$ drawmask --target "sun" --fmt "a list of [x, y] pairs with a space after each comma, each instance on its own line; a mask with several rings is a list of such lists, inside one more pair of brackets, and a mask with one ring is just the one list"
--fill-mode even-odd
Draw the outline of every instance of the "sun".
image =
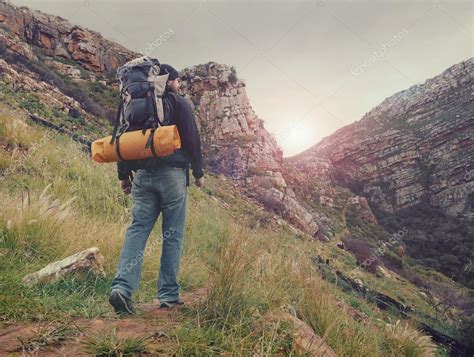
[[297, 125], [290, 128], [288, 132], [283, 136], [282, 145], [284, 151], [286, 156], [290, 156], [299, 152], [305, 149], [311, 145], [313, 140], [314, 134], [311, 130], [303, 125]]

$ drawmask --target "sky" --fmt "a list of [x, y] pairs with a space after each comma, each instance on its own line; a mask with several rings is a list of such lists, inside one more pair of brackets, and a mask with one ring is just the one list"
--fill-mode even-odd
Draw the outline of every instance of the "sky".
[[360, 119], [363, 115], [386, 98], [397, 92], [434, 76], [456, 63], [473, 57], [473, 2], [441, 0], [431, 1], [359, 1], [321, 0], [299, 1], [204, 1], [172, 1], [70, 0], [11, 0], [14, 5], [23, 5], [65, 18], [71, 22], [102, 33], [104, 37], [119, 43], [132, 50], [148, 54], [179, 69], [211, 61], [232, 65], [236, 68], [237, 76], [245, 82], [250, 103], [257, 115], [265, 121], [265, 126], [276, 138], [286, 157], [297, 154], [313, 145], [339, 128]]

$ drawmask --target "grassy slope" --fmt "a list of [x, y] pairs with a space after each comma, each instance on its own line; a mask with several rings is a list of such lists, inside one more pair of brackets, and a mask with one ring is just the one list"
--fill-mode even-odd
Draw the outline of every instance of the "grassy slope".
[[[207, 285], [211, 289], [205, 304], [182, 315], [181, 326], [172, 333], [176, 352], [180, 354], [220, 352], [227, 351], [244, 354], [256, 351], [266, 354], [282, 351], [290, 352], [292, 336], [288, 326], [283, 323], [266, 323], [265, 315], [285, 304], [291, 304], [300, 316], [322, 335], [339, 355], [355, 356], [400, 355], [420, 355], [415, 330], [407, 335], [386, 329], [386, 323], [398, 319], [397, 313], [381, 312], [372, 304], [356, 296], [345, 293], [322, 279], [310, 258], [319, 255], [331, 258], [335, 266], [348, 271], [356, 266], [355, 258], [321, 243], [297, 239], [289, 229], [268, 225], [268, 214], [242, 198], [227, 182], [208, 175], [205, 189], [190, 187], [184, 248], [180, 280], [184, 291]], [[5, 325], [16, 321], [65, 319], [80, 316], [88, 318], [111, 315], [106, 299], [125, 230], [129, 221], [131, 201], [119, 192], [113, 165], [101, 165], [93, 163], [79, 146], [67, 138], [27, 123], [20, 113], [11, 110], [2, 105], [0, 109], [1, 179], [0, 194], [4, 203], [0, 209], [0, 314]], [[105, 257], [106, 278], [67, 278], [55, 284], [28, 288], [21, 285], [21, 277], [51, 262], [91, 246], [98, 246]], [[145, 260], [140, 290], [136, 297], [137, 301], [150, 301], [154, 295], [160, 252], [159, 244]], [[385, 291], [398, 290], [406, 302], [429, 312], [431, 308], [407, 282], [381, 281], [367, 274], [361, 279], [378, 285]], [[358, 322], [353, 317], [353, 307], [365, 313], [368, 319]], [[160, 231], [158, 223], [151, 237], [159, 237]], [[46, 194], [41, 195], [47, 185], [51, 185]]]

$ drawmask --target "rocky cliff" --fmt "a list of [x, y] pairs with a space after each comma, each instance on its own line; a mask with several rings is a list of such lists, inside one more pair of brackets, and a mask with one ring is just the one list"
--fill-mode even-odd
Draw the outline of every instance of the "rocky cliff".
[[[108, 122], [103, 118], [117, 107], [117, 83], [111, 74], [117, 66], [139, 55], [105, 39], [99, 33], [70, 24], [67, 20], [2, 1], [0, 5], [0, 42], [4, 47], [0, 61], [0, 73], [4, 88], [5, 96], [15, 97], [23, 108], [32, 114], [41, 116], [70, 133], [88, 135], [84, 127], [96, 128], [96, 137], [108, 132]], [[245, 84], [237, 78], [236, 72], [232, 67], [211, 62], [184, 69], [181, 75], [183, 94], [187, 96], [195, 111], [198, 124], [201, 130], [205, 165], [208, 170], [232, 180], [248, 194], [261, 202], [307, 234], [314, 236], [318, 233], [319, 228], [313, 215], [296, 200], [295, 194], [282, 176], [282, 153], [274, 138], [264, 127], [264, 121], [257, 116], [250, 105], [245, 90]]]
[[203, 140], [203, 150], [208, 169], [213, 172], [233, 180], [241, 186], [249, 196], [256, 198], [268, 208], [280, 214], [290, 222], [312, 236], [316, 236], [319, 228], [314, 216], [304, 207], [297, 200], [293, 189], [288, 186], [282, 174], [282, 152], [274, 138], [264, 127], [264, 121], [257, 116], [251, 106], [245, 91], [245, 84], [237, 78], [236, 72], [232, 67], [211, 62], [207, 64], [184, 69], [181, 75], [183, 93], [189, 97], [196, 109], [196, 115]]
[[[452, 67], [440, 76], [390, 97], [371, 111], [360, 121], [341, 129], [309, 150], [288, 160], [283, 160], [281, 151], [272, 135], [265, 129], [263, 120], [253, 111], [245, 91], [245, 85], [232, 67], [212, 62], [187, 68], [181, 71], [182, 91], [194, 108], [202, 136], [205, 166], [208, 170], [233, 181], [248, 195], [256, 199], [310, 236], [329, 239], [341, 228], [345, 209], [356, 201], [362, 215], [369, 222], [377, 222], [363, 196], [367, 197], [370, 203], [390, 212], [427, 200], [453, 214], [469, 214], [469, 195], [472, 190], [472, 139], [469, 133], [472, 128], [472, 74], [473, 60]], [[117, 103], [117, 81], [111, 74], [118, 65], [138, 55], [90, 30], [75, 26], [64, 19], [0, 1], [0, 42], [3, 46], [0, 68], [3, 95], [16, 98], [21, 107], [52, 122], [70, 133], [88, 135], [89, 140], [105, 134], [110, 128], [106, 116], [115, 110]]]
[[472, 219], [474, 163], [473, 158], [474, 141], [472, 135], [474, 131], [474, 60], [472, 58], [451, 67], [438, 76], [428, 80], [423, 84], [415, 85], [388, 98], [369, 112], [359, 121], [344, 127], [306, 151], [288, 159], [287, 163], [292, 167], [309, 170], [317, 175], [319, 170], [310, 166], [322, 160], [327, 160], [333, 167], [332, 175], [335, 182], [347, 186], [357, 193], [367, 197], [371, 204], [387, 212], [393, 212], [425, 202], [440, 208], [450, 215], [461, 215]]
[[[77, 26], [60, 17], [47, 14], [24, 7], [17, 7], [7, 1], [1, 0], [0, 5], [0, 23], [20, 39], [31, 45], [37, 46], [42, 49], [49, 55], [57, 56], [76, 61], [89, 70], [98, 71], [109, 71], [114, 69], [120, 64], [134, 56], [133, 52], [111, 41], [105, 40], [100, 33]], [[25, 51], [21, 43], [11, 43], [20, 53], [27, 53], [30, 59], [34, 57], [32, 51]], [[12, 39], [7, 36], [1, 36], [0, 40], [11, 42]]]

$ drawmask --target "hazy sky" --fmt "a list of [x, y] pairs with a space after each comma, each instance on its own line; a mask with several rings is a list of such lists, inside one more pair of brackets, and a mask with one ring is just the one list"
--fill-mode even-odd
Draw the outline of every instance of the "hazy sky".
[[388, 96], [440, 73], [450, 66], [473, 56], [473, 4], [468, 1], [338, 1], [324, 0], [302, 1], [186, 1], [165, 2], [70, 0], [12, 0], [15, 5], [23, 5], [66, 18], [72, 22], [100, 32], [106, 37], [138, 52], [146, 52], [163, 62], [172, 64], [178, 69], [210, 61], [234, 65], [238, 76], [245, 81], [250, 101], [258, 116], [265, 120], [267, 129], [275, 135], [286, 156], [294, 155], [312, 145], [338, 128], [359, 119], [368, 111]]

